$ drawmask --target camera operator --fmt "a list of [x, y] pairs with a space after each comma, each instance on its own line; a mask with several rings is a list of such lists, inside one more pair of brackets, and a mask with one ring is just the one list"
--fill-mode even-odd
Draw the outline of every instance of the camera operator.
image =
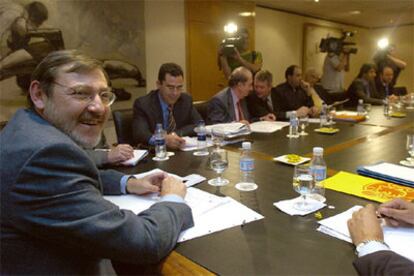
[[334, 52], [328, 52], [325, 58], [323, 68], [323, 75], [321, 81], [322, 86], [331, 93], [336, 93], [344, 91], [344, 71], [348, 70], [349, 62], [349, 54], [347, 50], [348, 49], [344, 49], [339, 55]]
[[238, 67], [242, 66], [250, 70], [254, 74], [261, 69], [262, 65], [262, 53], [255, 51], [248, 51], [249, 45], [249, 36], [248, 32], [246, 28], [241, 28], [237, 34], [239, 42], [232, 50], [230, 54], [225, 51], [225, 45], [221, 43], [218, 53], [219, 68], [222, 70], [227, 80], [234, 69]]
[[404, 61], [396, 57], [396, 47], [394, 44], [390, 44], [389, 46], [384, 49], [381, 49], [375, 54], [374, 59], [374, 63], [376, 64], [377, 68], [383, 68], [387, 66], [391, 67], [393, 70], [394, 76], [392, 81], [391, 84], [392, 87], [395, 86], [398, 77], [401, 71], [402, 70], [406, 67], [407, 63]]

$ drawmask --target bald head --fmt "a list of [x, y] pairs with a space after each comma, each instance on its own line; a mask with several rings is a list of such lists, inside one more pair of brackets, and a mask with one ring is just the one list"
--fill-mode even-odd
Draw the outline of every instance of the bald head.
[[247, 96], [252, 89], [253, 77], [251, 71], [244, 67], [239, 67], [235, 69], [234, 69], [231, 74], [229, 78], [228, 84], [231, 89], [236, 93], [239, 98], [240, 99], [241, 99]]
[[319, 81], [320, 77], [320, 75], [318, 71], [314, 68], [310, 68], [308, 69], [307, 69], [304, 75], [304, 80], [309, 83], [312, 87]]

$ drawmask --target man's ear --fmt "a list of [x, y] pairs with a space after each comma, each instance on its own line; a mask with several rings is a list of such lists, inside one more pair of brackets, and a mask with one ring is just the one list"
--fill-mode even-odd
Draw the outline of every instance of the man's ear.
[[39, 110], [43, 110], [45, 106], [45, 101], [47, 96], [45, 94], [43, 90], [40, 85], [40, 82], [36, 80], [31, 82], [29, 89], [30, 96], [35, 108]]
[[159, 90], [162, 85], [162, 83], [158, 80], [157, 79], [156, 84], [156, 85]]

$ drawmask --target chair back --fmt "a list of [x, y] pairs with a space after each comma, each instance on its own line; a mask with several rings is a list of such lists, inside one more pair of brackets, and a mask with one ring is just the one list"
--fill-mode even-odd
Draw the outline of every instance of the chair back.
[[195, 108], [201, 116], [204, 121], [206, 122], [207, 118], [207, 115], [208, 101], [195, 101], [197, 102], [193, 102], [193, 104]]
[[116, 110], [112, 112], [118, 143], [119, 144], [128, 144], [133, 145], [132, 123], [133, 121], [133, 110], [131, 109], [124, 109], [122, 110]]

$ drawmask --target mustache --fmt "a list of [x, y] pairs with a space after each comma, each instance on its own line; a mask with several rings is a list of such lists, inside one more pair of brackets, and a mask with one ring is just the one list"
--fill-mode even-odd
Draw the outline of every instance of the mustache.
[[93, 121], [99, 123], [104, 123], [106, 119], [106, 116], [103, 114], [96, 114], [88, 112], [83, 112], [85, 113], [82, 113], [79, 119], [81, 121]]

